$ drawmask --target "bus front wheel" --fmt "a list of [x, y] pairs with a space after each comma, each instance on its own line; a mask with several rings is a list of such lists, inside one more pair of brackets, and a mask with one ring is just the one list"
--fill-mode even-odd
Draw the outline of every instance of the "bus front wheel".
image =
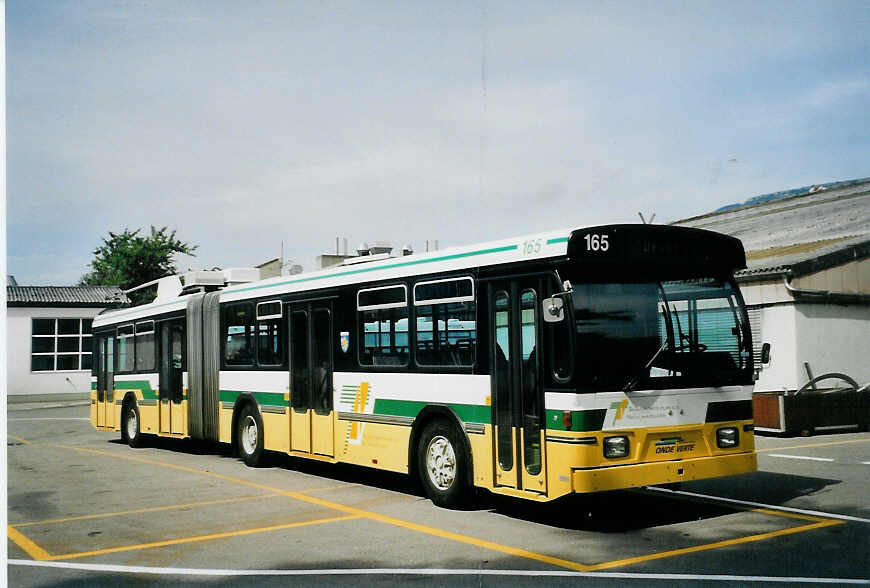
[[131, 448], [137, 448], [142, 446], [142, 437], [139, 413], [138, 409], [134, 403], [129, 402], [124, 405], [122, 413], [122, 423], [121, 428], [122, 440], [126, 442]]
[[248, 404], [242, 410], [238, 418], [237, 435], [238, 449], [241, 456], [246, 464], [251, 467], [255, 467], [259, 464], [263, 451], [263, 427], [262, 420], [257, 409], [252, 405]]
[[468, 476], [469, 460], [456, 428], [445, 421], [437, 420], [429, 423], [424, 430], [417, 448], [418, 469], [425, 492], [435, 505], [445, 508], [457, 508], [467, 505], [470, 495]]

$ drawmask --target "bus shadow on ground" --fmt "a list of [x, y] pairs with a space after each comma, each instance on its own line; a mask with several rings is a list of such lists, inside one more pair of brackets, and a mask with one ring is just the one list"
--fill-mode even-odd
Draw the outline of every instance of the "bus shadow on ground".
[[672, 525], [685, 522], [712, 519], [741, 511], [736, 508], [708, 502], [690, 501], [682, 497], [667, 495], [656, 495], [627, 490], [583, 495], [569, 495], [547, 503], [535, 503], [493, 495], [491, 499], [493, 511], [509, 517], [563, 529], [604, 533], [618, 533]]
[[691, 492], [771, 505], [782, 505], [793, 499], [816, 494], [825, 490], [830, 486], [840, 484], [843, 480], [761, 471], [727, 478], [698, 481], [685, 485], [684, 489]]
[[[716, 501], [715, 496], [771, 505], [783, 504], [793, 499], [822, 491], [840, 480], [764, 472], [688, 483], [682, 486], [683, 490], [712, 497], [704, 498], [639, 489], [572, 495], [542, 503], [494, 494], [478, 489], [469, 510], [488, 511], [512, 518], [563, 529], [608, 533], [626, 532], [702, 520], [708, 520], [748, 510]], [[419, 481], [407, 475], [348, 464], [331, 464], [274, 452], [264, 452], [260, 467], [294, 471], [339, 482], [368, 486], [427, 500]], [[229, 444], [183, 439], [146, 437], [142, 446], [192, 455], [214, 455], [227, 459], [239, 459]], [[119, 438], [111, 443], [123, 444]]]

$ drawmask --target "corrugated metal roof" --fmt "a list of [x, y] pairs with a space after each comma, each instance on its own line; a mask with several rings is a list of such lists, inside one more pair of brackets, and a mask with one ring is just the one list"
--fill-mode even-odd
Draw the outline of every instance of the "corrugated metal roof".
[[130, 300], [118, 286], [7, 286], [7, 306], [61, 306], [100, 307], [121, 304], [129, 304]]
[[803, 194], [678, 221], [672, 224], [713, 230], [740, 238], [747, 253], [747, 269], [739, 273], [746, 275], [791, 271], [795, 275], [816, 271], [852, 260], [870, 257], [870, 181], [861, 181], [854, 184], [823, 189], [811, 194]]

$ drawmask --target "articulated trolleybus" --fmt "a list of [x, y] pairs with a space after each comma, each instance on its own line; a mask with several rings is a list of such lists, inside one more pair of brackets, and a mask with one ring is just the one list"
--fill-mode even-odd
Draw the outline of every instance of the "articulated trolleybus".
[[756, 470], [751, 404], [753, 376], [751, 335], [744, 302], [732, 274], [746, 264], [740, 240], [708, 231], [658, 225], [611, 225], [542, 234], [474, 246], [396, 257], [384, 253], [347, 259], [342, 265], [317, 272], [244, 283], [234, 282], [230, 272], [195, 272], [162, 280], [153, 303], [102, 314], [93, 323], [95, 345], [91, 421], [98, 430], [117, 431], [133, 447], [146, 435], [201, 439], [233, 444], [248, 466], [256, 466], [265, 449], [328, 462], [350, 463], [418, 476], [428, 496], [439, 506], [455, 507], [467, 501], [475, 488], [544, 502], [561, 496], [746, 473]]

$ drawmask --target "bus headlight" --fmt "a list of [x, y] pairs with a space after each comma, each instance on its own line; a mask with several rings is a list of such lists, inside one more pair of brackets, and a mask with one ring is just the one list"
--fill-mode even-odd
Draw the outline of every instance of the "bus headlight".
[[734, 427], [727, 427], [725, 428], [721, 428], [717, 430], [717, 446], [720, 448], [732, 448], [737, 446], [739, 441], [738, 429]]
[[603, 450], [605, 458], [620, 458], [627, 457], [629, 453], [629, 441], [627, 436], [615, 436], [613, 437], [606, 437], [603, 441]]

